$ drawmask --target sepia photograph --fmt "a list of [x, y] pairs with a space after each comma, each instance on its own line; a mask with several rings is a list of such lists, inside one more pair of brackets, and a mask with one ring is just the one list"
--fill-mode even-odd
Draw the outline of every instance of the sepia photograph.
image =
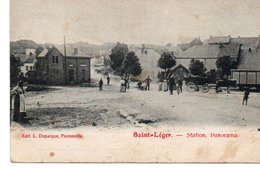
[[28, 162], [69, 162], [168, 163], [260, 163], [260, 158], [260, 7], [260, 0], [144, 0], [27, 0], [10, 0], [10, 112], [10, 160], [15, 163]]

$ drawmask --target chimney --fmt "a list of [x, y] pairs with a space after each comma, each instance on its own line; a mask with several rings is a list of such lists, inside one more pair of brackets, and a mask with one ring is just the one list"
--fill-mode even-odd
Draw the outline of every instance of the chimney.
[[72, 54], [77, 55], [78, 53], [78, 48], [74, 48], [74, 53]]

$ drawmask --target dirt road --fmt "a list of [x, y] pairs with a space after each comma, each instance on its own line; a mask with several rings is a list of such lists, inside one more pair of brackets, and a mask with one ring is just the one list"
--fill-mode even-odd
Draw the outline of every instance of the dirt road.
[[48, 92], [28, 93], [26, 98], [27, 110], [28, 115], [32, 118], [30, 127], [59, 128], [72, 128], [80, 126], [107, 127], [105, 128], [138, 126], [149, 125], [154, 127], [167, 126], [165, 127], [190, 126], [204, 128], [208, 126], [234, 126], [238, 127], [251, 126], [256, 126], [260, 124], [260, 97], [259, 93], [251, 93], [248, 106], [241, 106], [243, 92], [233, 92], [230, 94], [223, 93], [215, 94], [214, 92], [204, 93], [197, 92], [193, 93], [189, 93], [184, 90], [182, 94], [178, 95], [177, 94], [171, 95], [167, 92], [158, 91], [157, 85], [152, 85], [151, 91], [140, 91], [132, 87], [125, 93], [120, 93], [118, 83], [110, 86], [104, 85], [103, 91], [99, 91], [98, 88], [78, 87], [55, 87], [56, 89]]

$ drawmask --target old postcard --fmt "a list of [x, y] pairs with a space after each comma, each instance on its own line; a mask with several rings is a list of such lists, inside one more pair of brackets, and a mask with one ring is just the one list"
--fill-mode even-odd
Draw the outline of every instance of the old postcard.
[[11, 162], [151, 162], [174, 163], [178, 162], [215, 163], [229, 162], [260, 163], [260, 12], [260, 0], [252, 0], [112, 0], [10, 0], [10, 112]]

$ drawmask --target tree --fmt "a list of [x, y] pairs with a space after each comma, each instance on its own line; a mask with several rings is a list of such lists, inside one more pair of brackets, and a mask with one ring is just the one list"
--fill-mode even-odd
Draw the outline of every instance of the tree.
[[219, 57], [216, 62], [216, 66], [218, 69], [220, 73], [220, 77], [223, 79], [228, 77], [231, 73], [231, 69], [236, 68], [237, 68], [237, 64], [236, 62], [232, 60], [230, 56], [221, 56], [223, 57]]
[[125, 57], [123, 61], [122, 67], [123, 73], [127, 76], [129, 76], [131, 74], [134, 76], [138, 76], [142, 71], [141, 66], [139, 62], [139, 58], [135, 55], [135, 53], [131, 51], [132, 52], [128, 52]]
[[208, 80], [210, 83], [215, 83], [218, 76], [217, 73], [218, 72], [214, 69], [212, 69], [206, 73]]
[[159, 60], [158, 59], [158, 63], [157, 66], [165, 70], [169, 69], [176, 65], [176, 61], [173, 57], [169, 52], [164, 52], [161, 56]]
[[16, 58], [14, 55], [11, 55], [10, 58], [10, 77], [11, 85], [13, 85], [17, 83], [19, 79], [20, 71], [21, 71], [20, 68], [21, 61], [20, 63], [20, 58]]
[[189, 70], [192, 75], [201, 76], [205, 76], [205, 73], [207, 70], [204, 65], [204, 63], [199, 60], [196, 60], [192, 59], [189, 66]]
[[122, 72], [122, 66], [125, 56], [128, 51], [128, 48], [126, 44], [117, 43], [117, 44], [113, 49], [112, 47], [112, 51], [110, 55], [111, 64], [111, 68], [117, 72], [120, 73]]
[[107, 58], [104, 58], [104, 66], [106, 67], [111, 65], [111, 60]]

